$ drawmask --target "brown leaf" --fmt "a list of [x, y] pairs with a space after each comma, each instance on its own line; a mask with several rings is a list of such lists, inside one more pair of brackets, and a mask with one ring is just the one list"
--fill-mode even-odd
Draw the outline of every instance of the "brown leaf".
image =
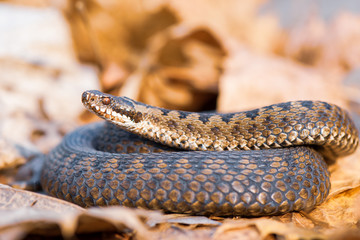
[[7, 235], [10, 230], [16, 231], [19, 236], [29, 235], [48, 236], [62, 236], [66, 238], [74, 237], [74, 234], [104, 233], [108, 232], [113, 233], [122, 233], [130, 231], [139, 239], [152, 239], [152, 235], [146, 222], [147, 221], [161, 216], [158, 213], [139, 210], [129, 209], [122, 207], [110, 207], [106, 208], [95, 208], [85, 211], [62, 210], [61, 213], [55, 211], [30, 208], [24, 208], [9, 210], [0, 210], [0, 237], [4, 231]]
[[330, 227], [343, 228], [352, 228], [356, 226], [360, 218], [360, 212], [358, 207], [360, 203], [360, 184], [359, 186], [345, 191], [329, 198], [327, 201], [316, 208], [309, 214], [312, 219], [325, 223]]
[[224, 2], [219, 1], [211, 2], [211, 4], [205, 0], [200, 0], [189, 4], [184, 1], [171, 1], [171, 6], [175, 9], [182, 20], [184, 25], [194, 28], [202, 27], [206, 27], [216, 34], [222, 44], [227, 45], [227, 39], [232, 39], [237, 41], [236, 45], [244, 44], [258, 52], [264, 52], [268, 53], [273, 51], [277, 44], [281, 35], [281, 31], [276, 17], [269, 15], [259, 15], [258, 12], [260, 7], [266, 1], [260, 0], [246, 0], [240, 1], [232, 0]]
[[160, 222], [161, 216], [158, 212], [132, 209], [121, 207], [94, 208], [85, 210], [73, 204], [54, 198], [26, 191], [14, 189], [4, 185], [0, 185], [0, 237], [3, 233], [6, 235], [11, 233], [20, 238], [29, 234], [35, 234], [43, 236], [56, 235], [61, 235], [65, 237], [72, 237], [75, 233], [80, 234], [102, 232], [122, 232], [127, 229], [135, 232], [138, 239], [149, 239], [149, 227], [146, 222], [155, 223]]
[[283, 45], [282, 51], [286, 57], [291, 57], [303, 63], [315, 66], [325, 71], [347, 71], [356, 68], [360, 66], [360, 49], [358, 43], [360, 39], [360, 31], [359, 27], [360, 21], [360, 17], [354, 14], [347, 12], [343, 12], [335, 16], [333, 20], [328, 23], [318, 15], [312, 15], [304, 24], [294, 28], [290, 32], [288, 38]]
[[0, 184], [0, 209], [7, 210], [11, 210], [20, 208], [29, 207], [36, 209], [50, 210], [60, 212], [64, 210], [78, 211], [82, 211], [82, 208], [68, 202], [58, 199], [44, 195], [32, 192], [16, 189], [10, 187], [6, 185]]
[[[182, 33], [180, 37], [175, 28], [173, 30], [159, 34], [149, 42], [149, 51], [145, 58], [149, 60], [146, 66], [138, 66], [142, 69], [135, 71], [134, 75], [139, 76], [140, 70], [142, 74], [142, 78], [138, 94], [133, 97], [145, 103], [161, 107], [191, 111], [195, 111], [204, 110], [205, 106], [215, 99], [218, 91], [218, 82], [222, 67], [225, 52], [220, 43], [208, 29], [188, 29], [178, 26], [178, 28], [182, 28]], [[124, 88], [121, 91], [122, 95], [128, 95]], [[127, 81], [134, 80], [131, 78]]]
[[[101, 71], [101, 87], [113, 93], [122, 93], [145, 102], [164, 107], [191, 110], [203, 109], [205, 105], [215, 106], [215, 99], [220, 88], [219, 109], [223, 112], [262, 106], [281, 101], [304, 99], [321, 99], [347, 107], [347, 95], [341, 91], [341, 83], [346, 71], [359, 66], [359, 15], [343, 13], [329, 23], [315, 17], [283, 38], [284, 32], [280, 29], [274, 16], [259, 16], [259, 7], [263, 0], [216, 2], [201, 0], [189, 4], [181, 1], [89, 1], [62, 1], [66, 5], [64, 13], [68, 19], [79, 59], [96, 63]], [[110, 236], [141, 239], [155, 238], [200, 239], [220, 238], [247, 239], [287, 239], [330, 238], [345, 239], [360, 232], [348, 229], [358, 229], [360, 214], [358, 209], [360, 184], [360, 155], [357, 153], [350, 157], [342, 159], [330, 167], [332, 188], [328, 200], [310, 213], [293, 213], [267, 218], [231, 220], [225, 219], [212, 220], [208, 218], [179, 215], [162, 215], [157, 212], [117, 207], [85, 210], [71, 204], [52, 198], [0, 185], [0, 236], [6, 239], [20, 239], [27, 236], [62, 236], [70, 238], [77, 234], [102, 234], [107, 232]], [[28, 40], [20, 37], [29, 32], [47, 34], [32, 34], [32, 36], [53, 36], [36, 43], [16, 44], [16, 56], [4, 57], [1, 61], [1, 88], [2, 112], [7, 123], [1, 127], [7, 137], [30, 136], [32, 141], [45, 153], [74, 125], [60, 127], [58, 121], [68, 121], [73, 124], [81, 106], [79, 99], [81, 89], [89, 86], [88, 75], [84, 76], [75, 71], [75, 77], [64, 81], [64, 76], [76, 65], [68, 42], [60, 37], [66, 36], [66, 29], [56, 29], [57, 36], [38, 26], [42, 26], [42, 18], [31, 25], [19, 24], [25, 28], [10, 29], [15, 33], [9, 40]], [[42, 49], [58, 52], [50, 59], [43, 57]], [[61, 25], [61, 21], [51, 21], [50, 27]], [[61, 45], [54, 44], [52, 38], [67, 44]], [[272, 56], [276, 48], [282, 57]], [[79, 79], [86, 79], [85, 84], [76, 83]], [[7, 49], [8, 44], [3, 44], [1, 50]], [[360, 95], [353, 91], [353, 99]], [[70, 57], [70, 61], [57, 60]], [[71, 68], [63, 68], [63, 63]], [[14, 116], [21, 120], [14, 121]], [[5, 179], [2, 171], [1, 179]]]
[[273, 236], [276, 239], [325, 239], [324, 235], [313, 231], [302, 228], [297, 227], [291, 223], [282, 223], [278, 221], [264, 218], [259, 218], [257, 219], [251, 219], [229, 220], [224, 221], [223, 225], [219, 227], [216, 231], [214, 235], [214, 239], [229, 239], [231, 235], [232, 239], [272, 239]]
[[218, 102], [218, 110], [224, 112], [231, 112], [260, 107], [276, 103], [297, 100], [322, 100], [337, 104], [344, 107], [347, 107], [346, 99], [337, 80], [337, 77], [327, 78], [319, 72], [313, 69], [310, 69], [288, 60], [275, 57], [259, 55], [243, 47], [237, 47], [232, 49], [232, 53], [227, 60], [224, 73], [221, 78], [220, 85], [220, 92]]
[[355, 154], [345, 158], [339, 159], [334, 166], [331, 166], [331, 177], [330, 181], [332, 185], [328, 200], [313, 210], [309, 215], [313, 220], [325, 223], [330, 227], [340, 228], [351, 228], [355, 227], [360, 219], [360, 212], [359, 208], [360, 200], [360, 178], [359, 174], [360, 168], [360, 150], [358, 149]]
[[24, 158], [15, 147], [14, 145], [2, 138], [0, 138], [0, 170], [2, 170], [8, 168], [13, 168], [19, 165], [24, 164], [26, 160]]

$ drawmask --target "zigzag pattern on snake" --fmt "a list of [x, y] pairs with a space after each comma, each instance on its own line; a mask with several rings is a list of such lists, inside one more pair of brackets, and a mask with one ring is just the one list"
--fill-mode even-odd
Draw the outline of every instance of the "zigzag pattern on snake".
[[[209, 113], [194, 113], [163, 109], [143, 104], [124, 97], [116, 97], [96, 91], [85, 91], [82, 96], [82, 101], [87, 108], [109, 122], [88, 125], [80, 128], [66, 136], [61, 144], [48, 154], [42, 176], [42, 186], [49, 194], [75, 203], [83, 207], [113, 205], [154, 209], [161, 209], [167, 212], [187, 213], [201, 215], [259, 216], [280, 214], [292, 211], [309, 211], [326, 199], [330, 186], [329, 175], [324, 158], [329, 162], [337, 158], [354, 152], [358, 144], [358, 132], [352, 121], [344, 110], [332, 104], [316, 101], [297, 101], [272, 105], [255, 110], [229, 114]], [[171, 148], [178, 149], [171, 153]]]

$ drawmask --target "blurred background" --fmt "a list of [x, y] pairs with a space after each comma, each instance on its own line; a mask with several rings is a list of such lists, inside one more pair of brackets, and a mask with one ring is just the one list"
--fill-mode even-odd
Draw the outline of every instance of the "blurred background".
[[212, 0], [183, 1], [97, 0], [28, 0], [10, 1], [2, 0], [0, 5], [0, 135], [2, 140], [14, 142], [34, 151], [47, 152], [60, 141], [64, 134], [80, 125], [98, 119], [85, 111], [80, 101], [81, 93], [87, 89], [96, 89], [116, 95], [124, 95], [142, 102], [161, 107], [191, 111], [216, 110], [222, 112], [240, 111], [286, 101], [304, 99], [329, 101], [348, 109], [355, 115], [359, 112], [360, 66], [360, 4], [355, 0], [340, 1], [334, 0], [241, 0], [218, 1]]

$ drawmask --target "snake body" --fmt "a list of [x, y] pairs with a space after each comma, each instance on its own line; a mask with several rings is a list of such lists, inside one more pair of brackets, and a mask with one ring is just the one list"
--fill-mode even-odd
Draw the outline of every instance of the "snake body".
[[[332, 104], [316, 101], [296, 101], [273, 105], [250, 111], [229, 114], [209, 113], [194, 113], [163, 109], [140, 103], [124, 97], [116, 97], [96, 91], [85, 91], [82, 96], [82, 101], [87, 108], [109, 122], [84, 126], [67, 135], [61, 143], [47, 155], [41, 178], [42, 187], [49, 194], [75, 203], [84, 207], [114, 205], [152, 209], [161, 209], [167, 212], [186, 213], [201, 215], [261, 216], [282, 214], [291, 211], [309, 211], [326, 199], [330, 188], [329, 173], [325, 162], [354, 152], [358, 144], [358, 132], [352, 121], [344, 110]], [[171, 148], [178, 149], [170, 152]]]

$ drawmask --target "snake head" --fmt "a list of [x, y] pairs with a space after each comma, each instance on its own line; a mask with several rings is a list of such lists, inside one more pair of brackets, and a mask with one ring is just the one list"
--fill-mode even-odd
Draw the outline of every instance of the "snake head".
[[82, 95], [82, 102], [86, 108], [100, 117], [108, 121], [112, 122], [121, 127], [129, 129], [133, 127], [143, 119], [143, 113], [136, 110], [136, 104], [133, 100], [126, 97], [117, 97], [95, 90], [86, 90]]

